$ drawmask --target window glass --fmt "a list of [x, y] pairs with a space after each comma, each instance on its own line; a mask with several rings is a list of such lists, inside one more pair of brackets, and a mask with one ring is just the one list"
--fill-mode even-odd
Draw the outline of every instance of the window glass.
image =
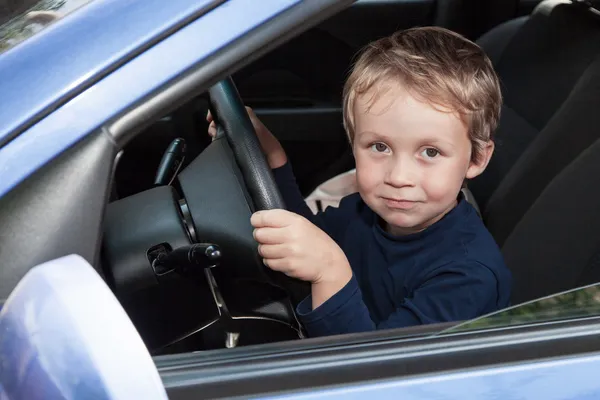
[[[36, 34], [49, 25], [91, 1], [92, 0], [43, 0], [36, 3], [33, 2], [21, 1], [12, 6], [8, 0], [0, 0], [0, 53], [2, 53]], [[32, 6], [28, 7], [31, 2]]]
[[484, 329], [523, 325], [596, 316], [600, 316], [600, 283], [564, 292], [505, 309], [486, 316], [462, 323], [441, 332], [441, 334]]

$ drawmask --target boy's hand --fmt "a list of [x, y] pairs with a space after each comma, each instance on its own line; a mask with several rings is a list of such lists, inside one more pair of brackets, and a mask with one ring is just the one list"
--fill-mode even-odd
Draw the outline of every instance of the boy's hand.
[[[279, 142], [263, 123], [259, 119], [250, 107], [246, 107], [246, 110], [249, 116], [261, 145], [264, 154], [271, 169], [279, 168], [287, 162], [287, 157], [283, 148]], [[217, 132], [216, 126], [210, 111], [209, 111], [206, 118], [209, 123], [208, 134], [214, 138]]]
[[338, 245], [323, 231], [302, 216], [285, 210], [278, 209], [256, 212], [251, 218], [251, 223], [255, 229], [254, 237], [259, 244], [259, 253], [263, 258], [266, 265], [271, 269], [282, 272], [291, 277], [317, 284], [326, 283], [330, 284], [342, 282], [342, 287], [347, 283], [351, 276], [351, 270], [345, 255]]

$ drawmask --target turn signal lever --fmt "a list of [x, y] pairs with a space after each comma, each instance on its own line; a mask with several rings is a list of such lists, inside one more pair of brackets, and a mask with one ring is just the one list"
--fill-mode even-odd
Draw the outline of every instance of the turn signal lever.
[[178, 173], [184, 161], [186, 153], [186, 141], [182, 138], [177, 138], [172, 141], [163, 155], [163, 156], [158, 167], [157, 173], [155, 177], [155, 186], [164, 185], [171, 185]]
[[187, 275], [189, 273], [201, 269], [217, 267], [221, 260], [221, 252], [218, 245], [210, 243], [199, 243], [181, 247], [169, 252], [164, 251], [158, 252], [152, 262], [152, 266], [158, 276], [174, 270], [183, 275]]

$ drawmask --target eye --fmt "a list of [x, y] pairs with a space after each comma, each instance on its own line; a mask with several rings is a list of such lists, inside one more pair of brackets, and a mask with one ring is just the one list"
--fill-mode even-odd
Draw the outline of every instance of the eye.
[[389, 147], [384, 144], [380, 142], [379, 142], [371, 145], [371, 150], [378, 153], [388, 153], [389, 151]]
[[432, 158], [434, 158], [440, 154], [440, 153], [437, 149], [433, 148], [427, 148], [421, 153], [423, 156], [423, 157], [431, 159]]

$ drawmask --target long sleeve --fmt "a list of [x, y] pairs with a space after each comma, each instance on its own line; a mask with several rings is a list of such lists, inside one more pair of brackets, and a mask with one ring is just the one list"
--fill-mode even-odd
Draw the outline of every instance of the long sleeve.
[[290, 163], [288, 162], [280, 167], [273, 170], [274, 177], [277, 185], [286, 204], [287, 209], [300, 215], [314, 222], [313, 219], [313, 214], [309, 207], [306, 204], [300, 191]]
[[324, 211], [314, 214], [307, 205], [299, 189], [290, 163], [288, 162], [281, 167], [274, 169], [273, 172], [276, 182], [286, 204], [288, 210], [303, 216], [327, 233], [335, 240], [339, 242], [351, 218], [355, 213], [355, 206], [358, 201], [352, 201], [359, 198], [358, 194], [347, 196], [342, 200], [338, 208], [329, 207]]
[[298, 314], [311, 337], [405, 327], [430, 323], [467, 320], [478, 316], [497, 299], [497, 281], [495, 275], [483, 265], [475, 262], [464, 265], [452, 264], [438, 270], [436, 274], [415, 290], [409, 298], [401, 299], [400, 306], [385, 319], [375, 324], [363, 300], [361, 290], [354, 276], [347, 285], [315, 310], [311, 310], [311, 298], [304, 299], [298, 306]]

